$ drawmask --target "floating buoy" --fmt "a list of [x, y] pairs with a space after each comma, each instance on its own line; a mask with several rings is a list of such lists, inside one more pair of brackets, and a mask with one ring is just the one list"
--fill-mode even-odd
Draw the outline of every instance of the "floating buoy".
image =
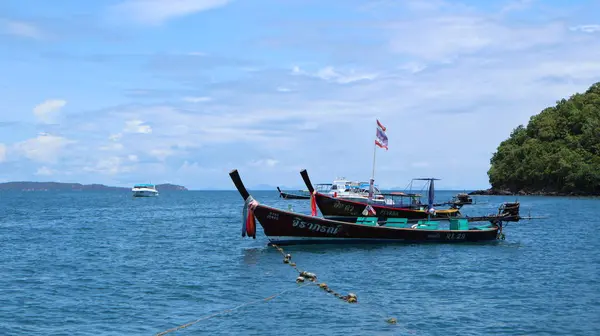
[[357, 298], [355, 294], [353, 293], [349, 293], [347, 298], [347, 302], [351, 303], [355, 303], [357, 302]]
[[300, 275], [312, 281], [315, 281], [317, 277], [315, 277], [317, 276], [313, 273], [302, 271]]
[[[317, 274], [305, 271], [301, 271], [297, 268], [295, 263], [291, 262], [292, 254], [286, 254], [283, 249], [275, 244], [270, 244], [273, 246], [284, 256], [283, 262], [288, 264], [293, 267], [297, 271], [299, 275], [296, 279], [296, 283], [300, 284], [306, 282], [307, 279], [312, 282], [316, 282], [317, 278]], [[332, 289], [328, 287], [327, 283], [318, 283], [319, 288], [330, 294], [337, 298], [349, 303], [357, 303], [357, 297], [355, 293], [350, 293], [344, 296], [336, 292]], [[310, 285], [310, 284], [305, 284], [299, 287]]]

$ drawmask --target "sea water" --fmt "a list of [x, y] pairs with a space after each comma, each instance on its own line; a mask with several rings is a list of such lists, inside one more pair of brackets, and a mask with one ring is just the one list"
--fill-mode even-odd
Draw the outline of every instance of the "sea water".
[[[297, 274], [268, 243], [259, 224], [256, 240], [241, 237], [242, 200], [237, 192], [219, 191], [162, 192], [158, 198], [132, 198], [128, 192], [0, 192], [0, 335], [153, 335], [218, 312], [237, 307], [234, 311], [202, 320], [169, 335], [485, 335], [600, 335], [600, 257], [599, 226], [600, 200], [591, 198], [519, 197], [522, 215], [545, 216], [550, 218], [507, 224], [504, 241], [481, 244], [437, 244], [329, 246], [297, 246], [283, 247], [300, 269], [315, 273], [319, 280], [341, 294], [356, 293], [359, 303], [349, 304], [314, 286], [296, 287]], [[309, 200], [281, 200], [275, 190], [252, 192], [258, 202], [310, 214]], [[463, 214], [481, 215], [495, 212], [502, 201], [514, 201], [515, 197], [473, 196], [477, 204], [463, 207]], [[455, 192], [439, 191], [436, 201], [448, 200]], [[286, 293], [267, 301], [259, 300], [281, 292]], [[396, 318], [397, 324], [386, 323], [387, 318]]]

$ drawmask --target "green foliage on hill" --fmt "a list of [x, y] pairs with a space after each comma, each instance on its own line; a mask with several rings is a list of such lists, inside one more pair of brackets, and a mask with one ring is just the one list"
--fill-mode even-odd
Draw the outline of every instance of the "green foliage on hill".
[[557, 102], [557, 106], [544, 109], [540, 114], [531, 117], [527, 127], [519, 126], [512, 131], [509, 138], [501, 143], [491, 159], [491, 167], [488, 173], [492, 189], [530, 192], [545, 192], [565, 194], [600, 194], [600, 81], [590, 87], [584, 94], [574, 94], [567, 100], [563, 99]]

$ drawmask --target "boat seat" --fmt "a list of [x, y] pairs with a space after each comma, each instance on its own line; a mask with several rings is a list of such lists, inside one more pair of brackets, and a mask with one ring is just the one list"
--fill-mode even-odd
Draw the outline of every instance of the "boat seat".
[[428, 230], [437, 230], [439, 226], [439, 222], [437, 221], [431, 221], [423, 220], [419, 220], [417, 223], [416, 227], [417, 229]]
[[468, 220], [466, 219], [449, 219], [449, 226], [450, 230], [469, 230]]
[[387, 223], [407, 223], [408, 221], [408, 219], [406, 218], [389, 218], [385, 221], [387, 221]]
[[491, 223], [487, 223], [489, 224], [481, 225], [474, 227], [474, 229], [479, 230], [484, 230], [488, 229], [492, 227]]
[[394, 227], [407, 228], [411, 226], [408, 223], [408, 219], [406, 218], [388, 218], [386, 221], [385, 226], [390, 227]]
[[356, 223], [359, 224], [373, 226], [377, 226], [378, 222], [378, 217], [358, 217]]

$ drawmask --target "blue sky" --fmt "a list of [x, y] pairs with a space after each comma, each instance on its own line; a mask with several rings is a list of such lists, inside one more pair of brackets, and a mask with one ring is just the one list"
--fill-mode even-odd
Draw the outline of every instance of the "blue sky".
[[141, 182], [178, 183], [194, 189], [232, 189], [227, 172], [236, 167], [248, 186], [263, 184], [302, 187], [299, 170], [306, 167], [314, 182], [328, 182], [338, 176], [367, 181], [371, 173], [376, 117], [387, 127], [389, 151], [377, 149], [376, 182], [383, 187], [405, 186], [412, 177], [431, 176], [441, 178], [436, 187], [447, 189], [488, 188], [487, 172], [491, 155], [513, 129], [558, 100], [586, 89], [600, 78], [600, 3], [596, 1], [427, 1], [202, 0], [6, 1], [0, 2], [0, 99], [0, 181], [28, 180], [97, 183], [126, 186]]

